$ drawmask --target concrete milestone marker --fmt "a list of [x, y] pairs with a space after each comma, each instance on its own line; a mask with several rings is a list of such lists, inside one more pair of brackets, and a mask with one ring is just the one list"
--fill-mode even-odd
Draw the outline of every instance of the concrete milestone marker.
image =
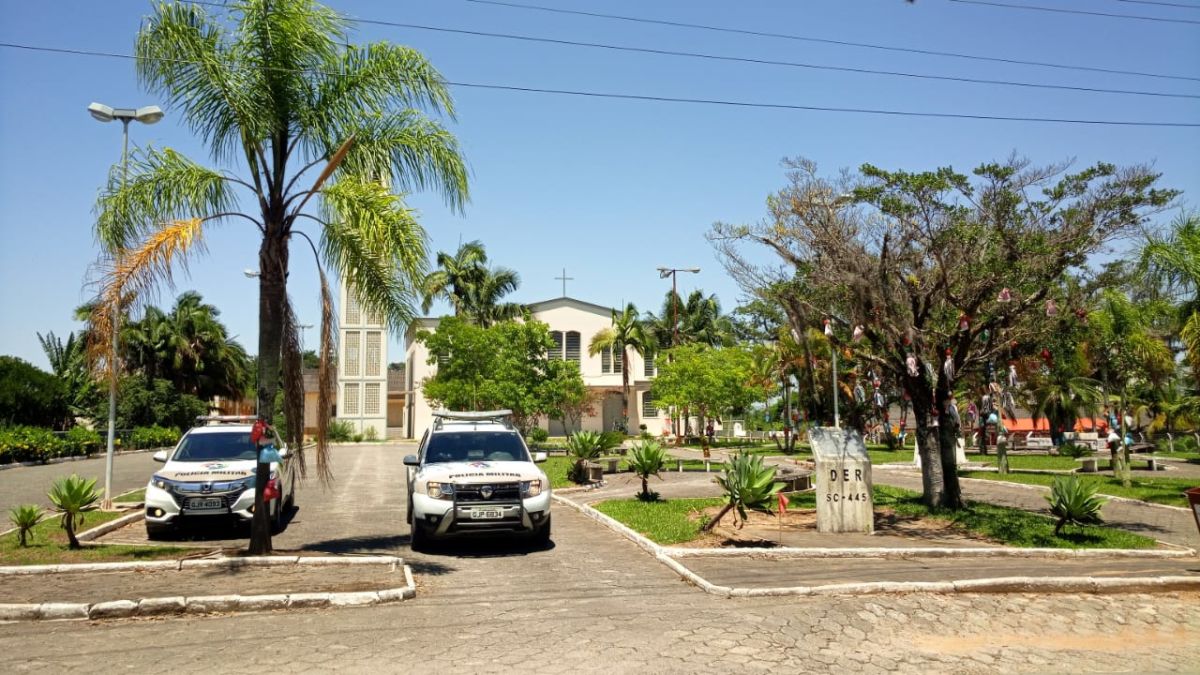
[[810, 429], [809, 436], [816, 466], [817, 527], [819, 532], [840, 533], [873, 533], [874, 526], [871, 472], [871, 462], [863, 440], [857, 432], [827, 427]]

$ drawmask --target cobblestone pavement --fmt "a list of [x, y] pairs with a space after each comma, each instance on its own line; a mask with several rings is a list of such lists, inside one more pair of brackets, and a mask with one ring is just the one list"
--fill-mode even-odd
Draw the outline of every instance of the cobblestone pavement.
[[418, 579], [418, 598], [400, 604], [366, 608], [102, 622], [53, 622], [0, 625], [0, 650], [7, 654], [6, 671], [60, 672], [129, 669], [182, 672], [246, 672], [311, 671], [390, 672], [439, 671], [658, 673], [793, 671], [813, 672], [1180, 671], [1200, 671], [1200, 594], [1142, 596], [1032, 595], [900, 595], [890, 596], [724, 599], [699, 592], [631, 543], [569, 509], [556, 508], [552, 546], [544, 550], [492, 542], [465, 543], [423, 556], [407, 553], [404, 520], [378, 517], [378, 498], [390, 501], [403, 474], [387, 460], [396, 448], [337, 449], [338, 482], [351, 475], [356, 454], [372, 466], [335, 515], [345, 532], [313, 531], [327, 546], [349, 550], [402, 548]]

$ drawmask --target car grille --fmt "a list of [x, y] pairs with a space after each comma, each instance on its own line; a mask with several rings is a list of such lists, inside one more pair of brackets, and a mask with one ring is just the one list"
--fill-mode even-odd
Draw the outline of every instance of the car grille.
[[[455, 484], [455, 491], [457, 503], [491, 503], [509, 501], [516, 501], [520, 499], [520, 483], [497, 483], [495, 484]], [[484, 486], [489, 486], [493, 489], [490, 498], [485, 498], [482, 493]]]

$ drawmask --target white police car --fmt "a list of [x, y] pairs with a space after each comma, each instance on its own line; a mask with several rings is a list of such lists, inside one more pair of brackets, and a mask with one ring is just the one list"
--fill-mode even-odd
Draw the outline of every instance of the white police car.
[[403, 461], [408, 467], [408, 521], [411, 525], [412, 548], [421, 550], [431, 540], [463, 535], [495, 533], [514, 533], [532, 537], [536, 543], [549, 543], [551, 528], [551, 491], [548, 476], [535, 464], [547, 460], [544, 452], [530, 453], [521, 435], [511, 424], [511, 410], [479, 412], [435, 411], [433, 425], [423, 436], [417, 455], [406, 456]]
[[[202, 521], [213, 522], [224, 516], [227, 523], [249, 522], [253, 517], [255, 477], [258, 447], [250, 438], [255, 417], [211, 416], [197, 419], [200, 425], [187, 431], [174, 449], [156, 452], [153, 458], [165, 465], [151, 477], [145, 495], [145, 522], [148, 538], [156, 538], [184, 522]], [[276, 497], [268, 502], [273, 530], [282, 530], [286, 509], [293, 507], [297, 476], [290, 454], [277, 435], [273, 436], [282, 461], [271, 463], [271, 491]]]

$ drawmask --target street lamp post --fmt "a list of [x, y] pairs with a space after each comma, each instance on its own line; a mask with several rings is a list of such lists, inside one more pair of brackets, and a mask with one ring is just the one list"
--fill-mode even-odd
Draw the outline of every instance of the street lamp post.
[[[105, 477], [102, 508], [107, 509], [112, 508], [111, 491], [114, 451], [118, 361], [118, 341], [120, 317], [119, 298], [114, 309], [111, 329], [108, 427], [106, 449]], [[136, 109], [124, 108], [115, 108], [99, 103], [92, 102], [88, 107], [88, 111], [94, 119], [106, 123], [116, 120], [121, 121], [123, 126], [122, 157], [122, 190], [126, 186], [128, 168], [128, 131], [130, 122], [135, 120], [145, 124], [154, 124], [163, 118], [163, 112], [159, 107], [154, 105], [140, 107]], [[119, 246], [110, 251], [115, 260], [119, 260], [122, 251]]]
[[[656, 269], [660, 273], [660, 278], [664, 279], [669, 275], [672, 279], [672, 338], [671, 347], [677, 346], [678, 342], [678, 298], [676, 274], [681, 271], [692, 273], [699, 273], [701, 268], [676, 268], [660, 267]], [[678, 420], [673, 415], [674, 424], [678, 424]]]

